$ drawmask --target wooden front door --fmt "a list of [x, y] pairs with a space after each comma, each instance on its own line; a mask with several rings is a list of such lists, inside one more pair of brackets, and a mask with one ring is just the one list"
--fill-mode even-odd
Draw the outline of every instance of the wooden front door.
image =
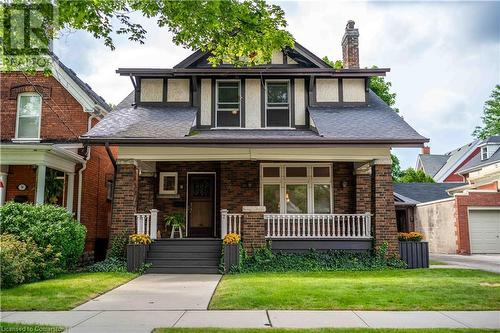
[[189, 186], [188, 191], [188, 237], [214, 237], [215, 189], [215, 174], [189, 174], [188, 179]]

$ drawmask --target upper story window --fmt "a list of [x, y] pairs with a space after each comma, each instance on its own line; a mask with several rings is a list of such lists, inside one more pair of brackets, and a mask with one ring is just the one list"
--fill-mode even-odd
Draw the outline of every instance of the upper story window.
[[488, 151], [487, 146], [481, 148], [481, 160], [485, 160], [489, 158], [488, 153]]
[[16, 139], [32, 139], [39, 140], [40, 136], [40, 122], [42, 102], [41, 96], [37, 93], [23, 93], [18, 95], [17, 110], [16, 133]]
[[266, 106], [265, 104], [266, 112], [266, 127], [290, 127], [290, 86], [289, 81], [268, 81], [266, 83]]
[[240, 81], [217, 81], [216, 96], [216, 127], [241, 127], [241, 116], [240, 93]]

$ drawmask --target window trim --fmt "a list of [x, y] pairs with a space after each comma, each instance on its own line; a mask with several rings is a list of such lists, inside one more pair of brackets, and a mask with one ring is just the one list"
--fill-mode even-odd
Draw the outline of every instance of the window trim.
[[[330, 214], [333, 214], [334, 210], [333, 174], [333, 168], [332, 163], [260, 163], [260, 183], [259, 187], [260, 197], [260, 205], [264, 205], [264, 192], [263, 188], [264, 184], [280, 184], [280, 210], [279, 214], [288, 214], [286, 211], [286, 185], [294, 185], [307, 184], [307, 188], [308, 192], [307, 196], [308, 204], [308, 209], [306, 214], [314, 214], [314, 184], [326, 184], [330, 185]], [[286, 177], [286, 167], [307, 167], [307, 177]], [[280, 167], [280, 177], [263, 177], [263, 171], [265, 167]], [[328, 177], [313, 177], [314, 167], [328, 167], [330, 176]]]
[[481, 146], [481, 161], [483, 161], [489, 158], [489, 153], [488, 148], [487, 146], [483, 146], [482, 148]]
[[[264, 96], [264, 124], [265, 128], [274, 129], [283, 129], [292, 128], [292, 117], [291, 112], [292, 114], [291, 101], [291, 79], [265, 79]], [[281, 107], [268, 107], [268, 83], [287, 83], [288, 89], [287, 97], [288, 113], [288, 122], [287, 126], [268, 126], [267, 112], [268, 108], [273, 109], [280, 110], [285, 108]]]
[[[22, 140], [29, 141], [38, 141], [40, 140], [41, 130], [41, 126], [42, 106], [43, 100], [42, 96], [38, 93], [34, 92], [26, 92], [17, 95], [16, 119], [15, 140], [22, 141]], [[23, 96], [38, 97], [40, 100], [40, 108], [38, 118], [39, 119], [38, 124], [38, 136], [34, 138], [21, 138], [17, 135], [19, 135], [19, 125], [20, 107], [21, 97], [25, 97]]]
[[[159, 186], [158, 191], [160, 195], [177, 195], [178, 193], [178, 173], [176, 172], [160, 172], [159, 175]], [[175, 177], [175, 189], [173, 190], [165, 190], [163, 187], [164, 178], [167, 177], [173, 177], [171, 176]]]
[[[216, 80], [215, 81], [215, 105], [214, 109], [215, 113], [215, 118], [214, 122], [215, 124], [215, 128], [224, 129], [229, 129], [242, 128], [242, 87], [241, 80], [237, 79], [218, 79]], [[238, 103], [239, 117], [239, 126], [219, 126], [218, 123], [218, 118], [219, 106], [218, 108], [219, 103], [218, 99], [219, 95], [218, 90], [219, 86], [219, 82], [237, 82], [238, 84], [238, 93], [239, 99]], [[232, 103], [227, 103], [230, 104], [234, 104]], [[224, 112], [228, 112], [226, 111], [221, 111]]]

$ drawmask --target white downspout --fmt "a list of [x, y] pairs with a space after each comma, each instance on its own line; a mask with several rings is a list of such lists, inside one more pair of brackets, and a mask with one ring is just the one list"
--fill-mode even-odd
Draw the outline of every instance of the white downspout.
[[[90, 158], [91, 152], [91, 146], [87, 146], [87, 152], [85, 160], [83, 163], [83, 167], [79, 170], [78, 177], [78, 192], [77, 197], [78, 195], [77, 210], [77, 220], [80, 221], [81, 213], [82, 192], [83, 182], [83, 173], [85, 170], [87, 166], [87, 162]], [[89, 131], [92, 127], [92, 120], [98, 117], [94, 115], [92, 115], [88, 118], [88, 122], [87, 131]]]

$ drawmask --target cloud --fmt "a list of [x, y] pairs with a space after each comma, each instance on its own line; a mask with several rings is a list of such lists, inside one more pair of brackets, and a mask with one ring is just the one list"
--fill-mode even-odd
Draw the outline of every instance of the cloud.
[[[298, 41], [320, 57], [327, 55], [332, 59], [342, 59], [340, 43], [347, 20], [354, 19], [360, 31], [360, 62], [362, 66], [391, 67], [388, 77], [397, 95], [397, 106], [405, 120], [423, 135], [430, 138], [433, 153], [444, 153], [472, 140], [471, 133], [475, 126], [479, 124], [483, 105], [495, 84], [500, 83], [500, 2], [354, 2], [315, 1], [276, 2], [285, 10], [291, 32]], [[105, 47], [102, 40], [96, 40], [86, 32], [77, 32], [61, 39], [56, 50], [66, 64], [71, 67], [100, 94], [115, 105], [132, 90], [132, 86], [128, 78], [118, 76], [114, 71], [119, 67], [171, 67], [189, 55], [190, 51], [174, 45], [169, 29], [157, 27], [154, 19], [146, 19], [135, 14], [134, 18], [143, 22], [148, 31], [148, 38], [144, 46], [119, 36], [116, 40], [116, 51], [111, 51]], [[396, 149], [404, 167], [414, 166], [418, 149]]]

